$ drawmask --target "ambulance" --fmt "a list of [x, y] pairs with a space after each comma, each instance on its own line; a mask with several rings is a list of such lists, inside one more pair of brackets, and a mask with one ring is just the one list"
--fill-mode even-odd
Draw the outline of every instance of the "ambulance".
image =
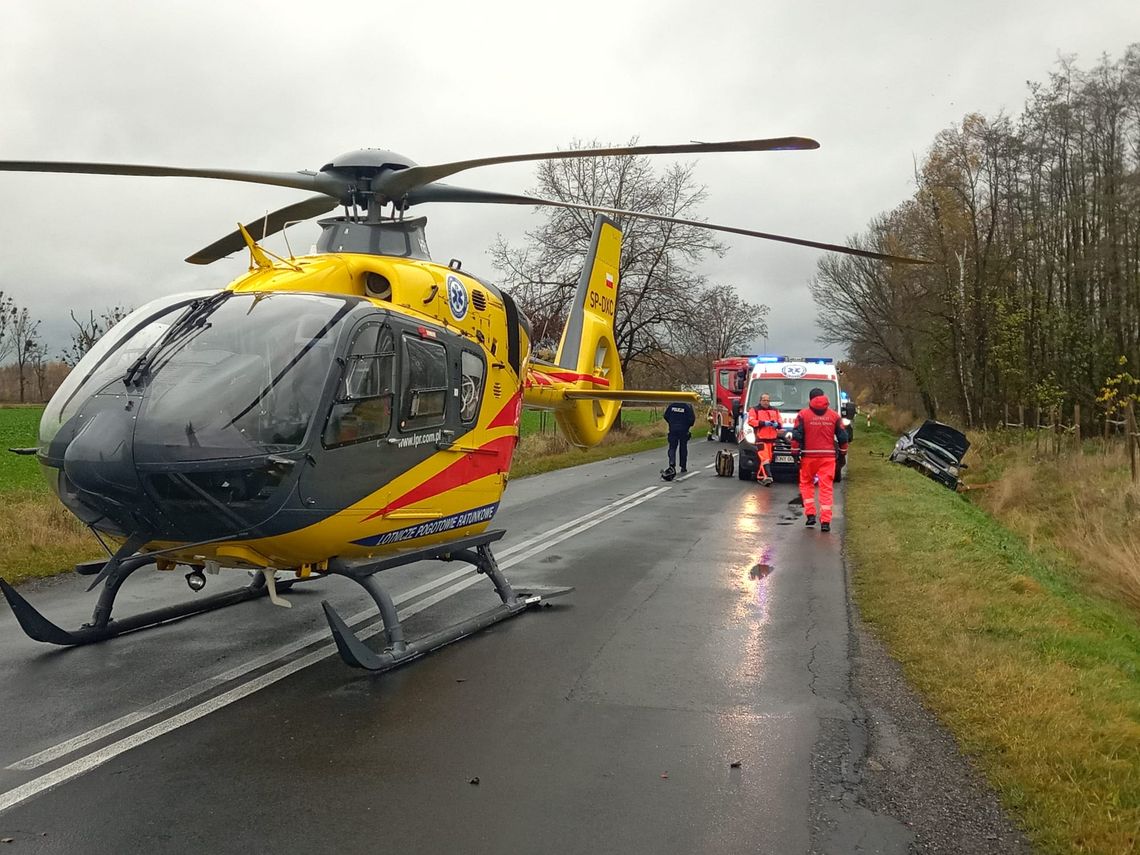
[[[777, 480], [798, 480], [798, 463], [791, 449], [790, 434], [797, 414], [809, 405], [809, 391], [814, 388], [820, 388], [828, 399], [832, 408], [840, 413], [844, 427], [851, 437], [856, 412], [855, 405], [840, 388], [838, 372], [831, 357], [791, 357], [776, 355], [760, 355], [749, 358], [750, 368], [745, 388], [734, 412], [738, 449], [737, 471], [740, 480], [755, 481], [759, 465], [755, 431], [747, 422], [748, 411], [758, 405], [762, 394], [769, 394], [772, 408], [781, 412], [781, 426], [773, 453], [771, 474]], [[843, 473], [837, 451], [836, 482], [842, 481]]]

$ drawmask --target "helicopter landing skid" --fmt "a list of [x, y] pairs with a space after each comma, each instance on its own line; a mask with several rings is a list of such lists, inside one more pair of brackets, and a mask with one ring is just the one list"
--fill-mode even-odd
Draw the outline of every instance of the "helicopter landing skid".
[[[154, 557], [140, 555], [125, 559], [107, 575], [90, 623], [74, 631], [64, 630], [45, 617], [20, 594], [1, 578], [0, 587], [23, 631], [33, 640], [64, 646], [78, 646], [98, 642], [130, 632], [155, 626], [185, 617], [211, 611], [266, 595], [268, 590], [263, 573], [255, 576], [250, 584], [238, 589], [153, 610], [119, 620], [112, 620], [111, 614], [115, 599], [122, 584], [135, 570], [153, 563]], [[288, 580], [277, 583], [277, 590], [288, 590], [297, 580]]]
[[[330, 562], [329, 573], [348, 577], [361, 585], [378, 605], [387, 642], [382, 652], [373, 651], [353, 631], [327, 600], [321, 602], [335, 642], [342, 658], [348, 665], [377, 673], [390, 670], [540, 604], [546, 599], [572, 592], [574, 588], [543, 588], [540, 595], [537, 590], [515, 590], [502, 573], [491, 551], [491, 543], [502, 538], [505, 532], [498, 530], [456, 540], [446, 544], [412, 551], [390, 558], [360, 562]], [[472, 564], [478, 572], [490, 578], [502, 602], [497, 606], [416, 640], [407, 642], [392, 598], [378, 583], [373, 574], [382, 570], [424, 560], [463, 561]]]

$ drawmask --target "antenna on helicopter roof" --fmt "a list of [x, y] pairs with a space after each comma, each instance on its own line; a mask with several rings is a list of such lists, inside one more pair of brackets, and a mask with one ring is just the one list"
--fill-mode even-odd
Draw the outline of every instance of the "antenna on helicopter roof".
[[290, 220], [285, 223], [282, 229], [282, 233], [289, 255], [290, 261], [295, 261], [295, 254], [292, 250], [287, 234], [287, 230], [289, 226], [299, 223], [304, 222], [304, 220]]

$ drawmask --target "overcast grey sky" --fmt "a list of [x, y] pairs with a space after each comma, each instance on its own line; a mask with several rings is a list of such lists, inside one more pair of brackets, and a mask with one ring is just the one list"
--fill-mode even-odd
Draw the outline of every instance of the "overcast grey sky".
[[[1045, 80], [1060, 54], [1075, 54], [1083, 68], [1140, 40], [1140, 2], [1120, 0], [1076, 4], [1070, 0], [799, 2], [583, 1], [565, 4], [510, 2], [294, 2], [6, 0], [0, 36], [0, 159], [81, 160], [287, 171], [318, 168], [338, 154], [366, 146], [393, 149], [422, 164], [565, 147], [572, 139], [660, 143], [802, 135], [821, 141], [818, 151], [708, 155], [698, 160], [697, 179], [709, 188], [703, 215], [708, 221], [842, 243], [912, 193], [913, 160], [922, 157], [936, 133], [971, 111], [1019, 113], [1029, 80]], [[297, 191], [194, 179], [0, 174], [0, 287], [40, 318], [56, 350], [68, 340], [69, 312], [140, 303], [162, 294], [225, 284], [246, 269], [244, 254], [204, 268], [181, 260], [244, 221], [304, 197]], [[736, 286], [748, 300], [771, 305], [769, 351], [816, 352], [815, 308], [807, 292], [819, 251], [726, 235], [729, 253], [706, 264], [709, 279]], [[427, 205], [430, 247], [438, 261], [458, 256], [471, 271], [494, 278], [486, 250], [498, 233], [517, 243], [538, 220], [529, 208]], [[453, 179], [464, 186], [516, 192], [533, 187], [533, 164], [481, 168]], [[289, 229], [294, 251], [306, 251], [317, 233], [315, 226]]]

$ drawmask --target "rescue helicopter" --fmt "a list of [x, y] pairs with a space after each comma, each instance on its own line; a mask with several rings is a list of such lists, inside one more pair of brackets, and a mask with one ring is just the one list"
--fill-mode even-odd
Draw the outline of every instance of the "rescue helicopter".
[[[348, 664], [379, 672], [395, 667], [567, 590], [515, 591], [497, 566], [491, 547], [505, 532], [488, 529], [507, 484], [523, 406], [552, 410], [562, 433], [578, 446], [594, 446], [609, 432], [623, 401], [696, 400], [687, 393], [625, 390], [614, 334], [623, 217], [644, 217], [896, 262], [921, 261], [747, 229], [444, 184], [441, 179], [472, 168], [514, 162], [605, 156], [817, 149], [814, 139], [787, 137], [731, 142], [608, 147], [489, 157], [423, 166], [395, 152], [365, 148], [336, 157], [318, 170], [291, 173], [77, 162], [0, 161], [0, 171], [206, 178], [280, 186], [316, 193], [238, 228], [186, 259], [204, 265], [246, 248], [250, 270], [221, 290], [162, 296], [136, 309], [105, 334], [74, 368], [43, 412], [35, 454], [55, 495], [104, 544], [109, 557], [77, 566], [100, 590], [90, 623], [71, 631], [55, 625], [3, 579], [0, 586], [24, 632], [34, 640], [65, 646], [82, 645], [263, 596], [288, 607], [282, 593], [297, 584], [337, 574], [361, 585], [378, 607], [386, 638], [382, 652], [368, 648], [326, 600], [322, 605], [339, 651]], [[416, 204], [450, 202], [553, 206], [595, 212], [592, 241], [556, 355], [549, 362], [532, 355], [530, 323], [509, 293], [453, 264], [435, 263], [428, 252], [424, 218], [407, 214]], [[492, 580], [501, 604], [422, 639], [406, 640], [392, 598], [375, 577], [384, 569], [424, 560], [465, 561]], [[145, 567], [170, 570], [187, 567], [186, 581], [196, 593], [221, 568], [251, 571], [248, 586], [113, 620], [115, 599], [129, 576]], [[322, 230], [312, 255], [277, 257], [258, 243], [292, 223], [326, 215], [342, 206], [344, 212], [318, 221]]]

